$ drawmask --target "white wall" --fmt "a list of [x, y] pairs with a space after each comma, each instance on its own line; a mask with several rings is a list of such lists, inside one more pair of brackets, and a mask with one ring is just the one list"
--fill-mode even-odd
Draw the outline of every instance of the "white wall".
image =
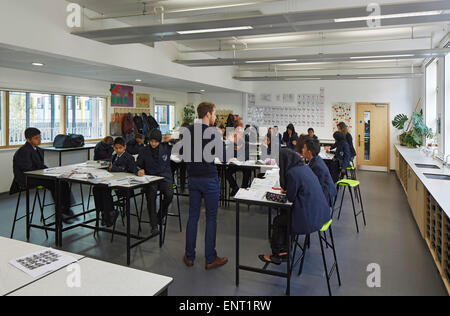
[[243, 117], [245, 112], [245, 108], [243, 102], [245, 94], [237, 92], [235, 93], [206, 93], [202, 96], [204, 101], [209, 101], [213, 102], [216, 106], [218, 110], [229, 110], [233, 111], [233, 114], [239, 115]]
[[[423, 90], [421, 79], [375, 79], [373, 80], [351, 80], [329, 81], [301, 82], [267, 82], [254, 84], [257, 97], [261, 93], [281, 94], [285, 93], [308, 94], [318, 94], [321, 87], [325, 88], [325, 105], [326, 109], [325, 118], [326, 123], [324, 128], [316, 128], [316, 134], [323, 139], [332, 139], [333, 122], [332, 121], [332, 104], [339, 102], [345, 102], [353, 104], [354, 109], [356, 103], [361, 102], [386, 103], [390, 103], [390, 115], [391, 121], [398, 114], [403, 113], [410, 116]], [[389, 122], [391, 129], [391, 168], [395, 167], [393, 144], [398, 143], [398, 132]], [[299, 134], [307, 132], [308, 126], [295, 126]], [[280, 131], [284, 132], [284, 127], [280, 127]], [[355, 116], [355, 108], [353, 111], [353, 119]], [[355, 135], [354, 129], [351, 134]]]

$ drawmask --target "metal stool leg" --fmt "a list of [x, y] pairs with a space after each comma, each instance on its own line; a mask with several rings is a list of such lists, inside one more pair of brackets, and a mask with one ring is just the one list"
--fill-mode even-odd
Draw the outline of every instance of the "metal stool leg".
[[327, 284], [329, 295], [330, 296], [332, 296], [330, 284], [329, 274], [328, 271], [326, 259], [324, 250], [322, 236], [320, 231], [318, 232], [320, 244], [323, 261], [325, 273]]
[[306, 255], [306, 251], [307, 247], [310, 237], [310, 235], [306, 235], [305, 238], [303, 247], [302, 251], [303, 251], [301, 258], [300, 266], [298, 274], [300, 276], [302, 274], [304, 262]]
[[344, 186], [344, 188], [342, 194], [341, 202], [338, 216], [338, 220], [340, 220], [341, 214], [343, 203], [344, 198], [346, 189], [346, 186]]
[[343, 285], [341, 283], [340, 271], [339, 270], [337, 258], [335, 245], [334, 240], [334, 239], [331, 226], [330, 226], [329, 230], [331, 242], [331, 247], [333, 251], [333, 254], [335, 262], [337, 276], [339, 284], [339, 286]]
[[179, 195], [178, 186], [176, 186], [177, 205], [178, 209], [178, 216], [179, 220], [180, 234], [182, 231], [182, 226], [181, 211], [180, 206]]
[[354, 201], [353, 194], [351, 188], [349, 188], [349, 190], [351, 198], [353, 209], [354, 215], [357, 231], [358, 234], [359, 232], [359, 228], [358, 223], [356, 210]]
[[366, 221], [364, 209], [363, 203], [361, 195], [360, 185], [359, 187], [358, 185], [357, 190], [358, 194], [360, 203], [361, 205], [361, 209], [363, 217], [364, 225], [365, 226], [367, 226]]

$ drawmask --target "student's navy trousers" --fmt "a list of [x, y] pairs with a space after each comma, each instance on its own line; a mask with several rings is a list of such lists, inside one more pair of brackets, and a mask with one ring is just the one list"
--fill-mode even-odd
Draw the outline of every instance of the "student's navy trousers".
[[216, 246], [217, 217], [220, 194], [220, 186], [218, 178], [195, 178], [189, 177], [189, 196], [190, 201], [189, 216], [186, 233], [186, 256], [188, 260], [195, 260], [195, 254], [198, 225], [203, 198], [205, 202], [206, 216], [205, 251], [206, 264], [210, 264], [214, 262], [217, 256]]

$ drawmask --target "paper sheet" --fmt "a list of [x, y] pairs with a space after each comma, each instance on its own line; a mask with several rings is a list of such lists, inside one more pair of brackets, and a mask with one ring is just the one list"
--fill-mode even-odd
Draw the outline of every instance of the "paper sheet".
[[26, 273], [32, 277], [35, 278], [41, 277], [51, 272], [56, 271], [77, 261], [76, 259], [70, 256], [64, 254], [56, 250], [50, 248], [29, 255], [12, 260], [9, 263], [13, 266]]
[[235, 196], [236, 199], [250, 200], [259, 201], [263, 201], [265, 197], [267, 190], [263, 189], [256, 189], [250, 188], [252, 189], [240, 189], [236, 195]]

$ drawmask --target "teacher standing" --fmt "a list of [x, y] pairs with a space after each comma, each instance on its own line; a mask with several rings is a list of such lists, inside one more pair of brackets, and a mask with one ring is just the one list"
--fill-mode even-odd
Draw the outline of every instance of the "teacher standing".
[[[189, 135], [191, 143], [191, 157], [190, 162], [187, 162], [187, 168], [189, 179], [189, 218], [187, 226], [186, 239], [186, 250], [183, 260], [186, 265], [190, 267], [194, 265], [196, 254], [196, 241], [199, 220], [203, 198], [205, 202], [206, 215], [205, 252], [206, 261], [205, 267], [207, 270], [219, 267], [224, 265], [228, 262], [227, 258], [217, 257], [216, 246], [217, 217], [220, 194], [220, 186], [218, 176], [217, 168], [214, 161], [205, 161], [204, 152], [205, 147], [215, 140], [215, 136], [204, 137], [205, 132], [209, 127], [213, 126], [216, 120], [216, 108], [214, 104], [209, 102], [203, 102], [198, 106], [197, 111], [199, 120], [192, 125], [188, 127]], [[202, 150], [200, 161], [197, 156], [199, 153], [194, 153], [195, 149], [194, 144], [199, 142], [201, 138]]]

